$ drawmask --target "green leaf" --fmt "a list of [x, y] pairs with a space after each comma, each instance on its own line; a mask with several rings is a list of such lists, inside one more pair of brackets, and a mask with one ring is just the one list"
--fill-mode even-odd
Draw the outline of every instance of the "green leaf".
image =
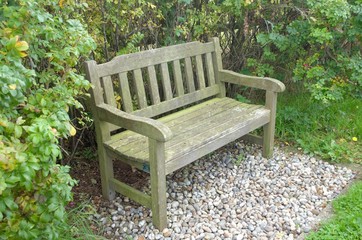
[[32, 141], [34, 144], [38, 144], [40, 141], [41, 137], [38, 135], [33, 135]]
[[64, 213], [63, 209], [59, 208], [54, 212], [54, 216], [59, 219], [63, 219], [64, 217]]
[[0, 212], [4, 212], [6, 209], [6, 207], [4, 199], [1, 200], [1, 197], [0, 199]]
[[40, 215], [40, 219], [38, 219], [42, 222], [47, 223], [51, 221], [52, 219], [52, 214], [51, 216], [48, 212], [44, 212]]
[[49, 211], [52, 212], [56, 211], [59, 207], [59, 204], [58, 204], [54, 202], [52, 203], [48, 206]]
[[10, 184], [14, 184], [20, 181], [20, 177], [19, 176], [15, 176], [13, 175], [7, 178], [6, 179], [6, 183]]
[[43, 107], [45, 107], [47, 103], [45, 99], [43, 97], [40, 102], [40, 105]]
[[7, 207], [11, 210], [14, 211], [18, 209], [18, 206], [17, 205], [11, 197], [6, 197], [5, 199], [4, 197], [4, 202]]
[[20, 138], [22, 134], [22, 127], [18, 125], [15, 125], [14, 130], [14, 134], [15, 138]]
[[17, 118], [16, 123], [18, 125], [23, 125], [21, 124], [25, 123], [25, 121], [22, 116], [21, 116]]

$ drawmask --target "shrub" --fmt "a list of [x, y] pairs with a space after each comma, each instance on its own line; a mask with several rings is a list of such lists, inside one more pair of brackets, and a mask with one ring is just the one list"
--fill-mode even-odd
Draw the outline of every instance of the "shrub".
[[[260, 58], [249, 58], [248, 63], [255, 73], [277, 77], [274, 73], [283, 71], [285, 76], [289, 76], [296, 82], [303, 82], [313, 99], [321, 103], [328, 103], [341, 100], [348, 95], [360, 98], [362, 91], [362, 71], [361, 42], [362, 6], [361, 1], [332, 0], [307, 1], [295, 2], [283, 5], [286, 8], [279, 8], [286, 14], [276, 14], [268, 20], [271, 24], [270, 32], [260, 32], [257, 36], [258, 43], [263, 46], [263, 52]], [[270, 67], [268, 72], [262, 71], [266, 66]]]
[[76, 98], [84, 94], [89, 84], [76, 70], [76, 66], [82, 55], [88, 54], [95, 46], [94, 42], [85, 29], [80, 21], [73, 19], [83, 6], [77, 5], [75, 1], [27, 0], [20, 0], [6, 1], [0, 0], [0, 80], [1, 84], [0, 91], [0, 239], [57, 239], [59, 235], [59, 226], [65, 221], [65, 206], [71, 199], [71, 188], [75, 183], [68, 173], [68, 167], [57, 164], [57, 159], [61, 158], [61, 151], [59, 145], [59, 139], [73, 135], [77, 132], [71, 123], [67, 111], [71, 107], [81, 108]]

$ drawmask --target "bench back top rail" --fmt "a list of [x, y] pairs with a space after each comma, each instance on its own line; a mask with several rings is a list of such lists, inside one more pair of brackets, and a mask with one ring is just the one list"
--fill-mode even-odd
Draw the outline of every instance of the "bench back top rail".
[[[218, 51], [219, 46], [218, 39], [215, 38], [212, 42], [204, 43], [198, 42], [194, 42], [155, 49], [127, 55], [118, 56], [109, 62], [97, 65], [95, 61], [88, 61], [85, 63], [88, 77], [95, 87], [91, 90], [94, 98], [127, 112], [141, 116], [149, 117], [153, 117], [184, 106], [220, 94], [220, 87], [216, 72], [220, 63]], [[111, 127], [112, 131], [118, 127]]]

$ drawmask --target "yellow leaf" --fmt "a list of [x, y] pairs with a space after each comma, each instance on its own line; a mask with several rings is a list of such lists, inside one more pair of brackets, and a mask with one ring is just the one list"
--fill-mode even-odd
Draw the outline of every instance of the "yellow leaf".
[[70, 134], [71, 136], [75, 136], [76, 134], [76, 130], [72, 125], [70, 129]]
[[64, 1], [64, 0], [59, 0], [59, 5], [62, 9]]
[[245, 7], [246, 6], [250, 5], [253, 1], [254, 0], [245, 0], [244, 3]]
[[0, 120], [0, 126], [5, 127], [9, 126], [8, 125], [7, 122], [6, 122], [2, 120]]
[[51, 130], [55, 136], [57, 134], [57, 130], [55, 128], [51, 128]]
[[11, 84], [7, 87], [9, 87], [9, 89], [14, 90], [17, 88], [16, 84]]
[[3, 28], [3, 31], [1, 32], [3, 32], [5, 36], [10, 36], [13, 30], [10, 28]]
[[22, 58], [27, 56], [28, 55], [24, 52], [20, 52], [20, 55]]
[[355, 143], [356, 141], [357, 143], [358, 139], [357, 137], [353, 137], [352, 139]]
[[29, 46], [27, 42], [25, 41], [18, 41], [15, 43], [15, 47], [16, 47], [18, 51], [23, 52], [21, 51], [25, 51], [29, 49]]

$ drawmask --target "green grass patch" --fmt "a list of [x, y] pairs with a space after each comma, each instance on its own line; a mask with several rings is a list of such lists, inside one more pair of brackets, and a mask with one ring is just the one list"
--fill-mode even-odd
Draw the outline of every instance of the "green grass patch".
[[349, 162], [362, 163], [362, 156], [361, 152], [362, 146], [362, 99], [348, 97], [342, 101], [338, 102], [334, 102], [327, 105], [312, 101], [308, 93], [293, 94], [283, 93], [278, 100], [278, 105], [276, 125], [276, 136], [289, 144], [301, 147], [307, 153], [313, 154], [334, 162]]
[[89, 220], [89, 216], [94, 214], [97, 212], [90, 203], [85, 202], [77, 203], [77, 206], [68, 209], [66, 216], [66, 220], [63, 226], [59, 226], [62, 228], [61, 235], [58, 239], [71, 240], [79, 239], [90, 240], [105, 240], [105, 238], [99, 235], [102, 231], [102, 227], [99, 223]]
[[327, 240], [338, 240], [340, 239], [349, 240], [347, 239], [354, 240], [362, 239], [362, 182], [360, 181], [352, 186], [349, 190], [347, 194], [340, 197], [333, 201], [333, 209], [335, 214], [333, 218], [323, 223], [318, 231], [310, 233], [306, 239], [309, 240], [318, 240], [322, 239]]

